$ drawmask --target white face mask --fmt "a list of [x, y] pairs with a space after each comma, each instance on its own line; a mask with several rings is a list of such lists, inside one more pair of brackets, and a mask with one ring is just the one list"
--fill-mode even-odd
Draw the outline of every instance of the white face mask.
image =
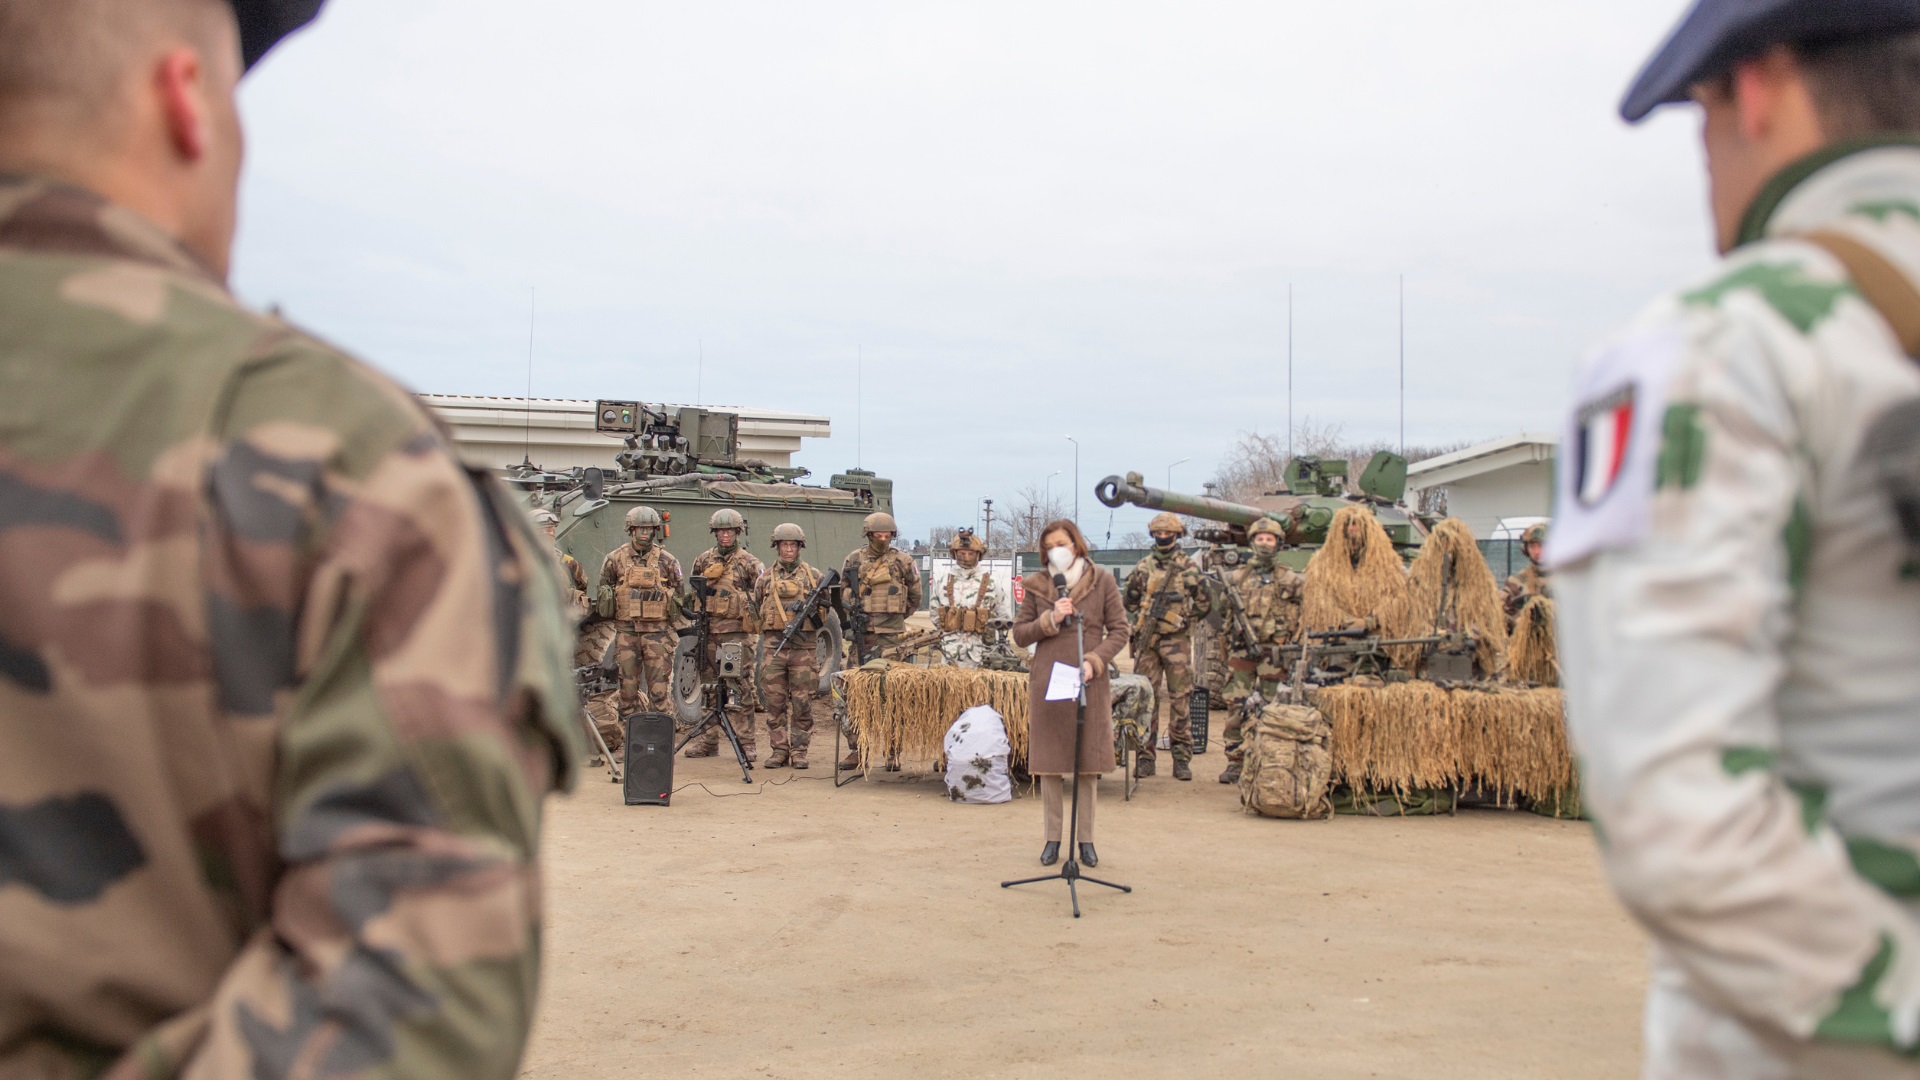
[[1047, 555], [1047, 562], [1055, 573], [1064, 573], [1074, 562], [1076, 557], [1071, 546], [1061, 545], [1049, 549]]

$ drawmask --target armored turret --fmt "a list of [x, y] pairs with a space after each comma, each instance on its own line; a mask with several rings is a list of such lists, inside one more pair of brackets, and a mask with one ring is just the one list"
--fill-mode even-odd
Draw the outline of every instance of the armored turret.
[[1246, 528], [1261, 517], [1274, 518], [1286, 531], [1286, 544], [1298, 548], [1318, 547], [1322, 542], [1337, 510], [1357, 503], [1369, 506], [1395, 544], [1406, 555], [1419, 548], [1427, 529], [1398, 502], [1405, 489], [1406, 461], [1398, 455], [1383, 451], [1375, 455], [1361, 474], [1358, 494], [1345, 494], [1346, 462], [1300, 457], [1290, 461], [1284, 487], [1244, 503], [1163, 490], [1145, 485], [1141, 473], [1105, 477], [1094, 490], [1101, 503], [1114, 508], [1127, 504], [1221, 523], [1221, 527], [1196, 530], [1195, 537], [1203, 541], [1244, 547], [1247, 541]]

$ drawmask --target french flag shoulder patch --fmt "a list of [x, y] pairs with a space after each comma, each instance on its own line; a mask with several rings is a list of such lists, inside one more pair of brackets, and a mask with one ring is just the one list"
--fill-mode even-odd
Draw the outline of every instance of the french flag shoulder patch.
[[1628, 546], [1642, 540], [1649, 529], [1660, 442], [1659, 425], [1672, 379], [1685, 348], [1681, 330], [1667, 326], [1624, 337], [1592, 354], [1578, 372], [1556, 464], [1557, 481], [1553, 527], [1547, 543], [1546, 562], [1556, 568], [1574, 565], [1603, 550]]

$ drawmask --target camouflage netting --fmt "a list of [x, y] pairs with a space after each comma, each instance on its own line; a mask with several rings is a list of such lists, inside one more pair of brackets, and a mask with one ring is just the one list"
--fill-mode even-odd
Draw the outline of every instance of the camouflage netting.
[[1444, 689], [1426, 682], [1416, 681], [1378, 686], [1336, 685], [1315, 690], [1311, 699], [1333, 724], [1333, 781], [1363, 792], [1409, 793], [1418, 790], [1481, 784], [1505, 798], [1518, 796], [1537, 801], [1556, 800], [1574, 788], [1574, 768], [1565, 729], [1561, 691], [1554, 689], [1476, 688]]
[[876, 662], [846, 673], [846, 712], [867, 767], [895, 752], [908, 761], [931, 762], [942, 756], [946, 731], [964, 710], [983, 704], [992, 707], [1004, 719], [1013, 763], [1023, 763], [1027, 760], [1029, 716], [1029, 675], [1022, 673]]
[[1553, 601], [1545, 596], [1529, 600], [1517, 617], [1510, 645], [1507, 676], [1513, 681], [1547, 687], [1557, 687], [1560, 680], [1554, 624], [1555, 611]]
[[[1410, 566], [1409, 574], [1415, 624], [1412, 633], [1416, 636], [1456, 630], [1470, 632], [1475, 636], [1478, 668], [1488, 678], [1499, 676], [1507, 662], [1508, 643], [1501, 591], [1469, 528], [1457, 518], [1446, 518], [1437, 523]], [[1450, 564], [1452, 581], [1446, 581]], [[1445, 610], [1440, 610], [1444, 593]]]

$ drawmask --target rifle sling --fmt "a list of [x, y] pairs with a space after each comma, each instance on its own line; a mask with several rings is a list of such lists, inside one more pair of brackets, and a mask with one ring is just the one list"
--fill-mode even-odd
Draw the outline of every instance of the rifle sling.
[[1841, 264], [1859, 293], [1890, 326], [1905, 356], [1920, 361], [1920, 292], [1909, 277], [1876, 250], [1849, 235], [1836, 231], [1817, 231], [1800, 235], [1801, 239], [1824, 250]]

